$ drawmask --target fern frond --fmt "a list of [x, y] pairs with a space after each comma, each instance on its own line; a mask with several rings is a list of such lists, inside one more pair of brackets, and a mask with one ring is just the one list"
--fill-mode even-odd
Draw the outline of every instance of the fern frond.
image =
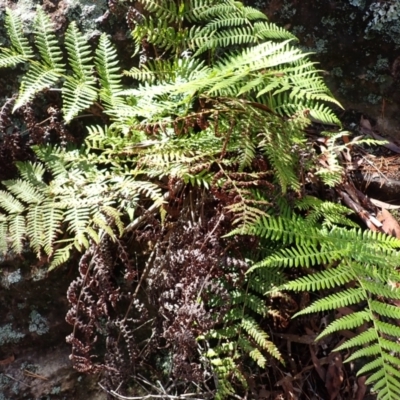
[[43, 177], [46, 171], [42, 163], [22, 162], [16, 162], [16, 165], [21, 176], [21, 178], [25, 180], [31, 184], [36, 188], [40, 188], [47, 187], [43, 181]]
[[9, 231], [11, 242], [11, 247], [17, 254], [21, 254], [24, 248], [23, 243], [25, 238], [26, 230], [26, 223], [24, 215], [12, 214], [9, 219]]
[[73, 76], [67, 78], [64, 84], [62, 93], [63, 97], [63, 102], [64, 117], [67, 123], [81, 111], [87, 108], [96, 100], [97, 96], [96, 82], [93, 76], [93, 68], [91, 62], [92, 60], [90, 47], [85, 38], [78, 30], [74, 22], [68, 26], [65, 38], [65, 44], [68, 54], [68, 60], [73, 72]]
[[169, 23], [178, 22], [178, 19], [181, 15], [183, 10], [179, 10], [175, 1], [167, 0], [167, 1], [145, 0], [140, 0], [140, 3], [142, 3], [146, 10], [153, 14], [158, 19], [167, 21]]
[[24, 35], [22, 22], [20, 18], [8, 8], [6, 8], [5, 24], [9, 38], [10, 36], [11, 43], [11, 49], [2, 48], [0, 55], [0, 68], [9, 67], [13, 67], [19, 63], [24, 62], [33, 57], [33, 52], [26, 37]]
[[98, 73], [101, 87], [100, 94], [100, 98], [110, 109], [115, 109], [123, 103], [123, 99], [119, 96], [119, 92], [122, 90], [121, 77], [117, 53], [114, 47], [105, 34], [101, 34], [98, 46], [96, 50], [95, 61], [96, 68]]
[[[371, 314], [367, 311], [358, 311], [344, 316], [332, 322], [316, 339], [317, 340], [324, 336], [325, 336], [337, 331], [354, 329], [359, 327], [365, 323], [371, 321]], [[333, 296], [327, 296], [337, 304], [341, 304], [336, 301], [341, 297], [343, 301], [342, 305], [343, 304], [353, 304], [360, 301], [361, 297], [354, 292], [350, 294], [350, 299], [346, 299], [349, 293], [340, 292], [340, 294]], [[324, 308], [322, 301], [318, 306]], [[301, 312], [296, 315], [299, 315], [303, 312]]]
[[241, 322], [241, 327], [254, 339], [258, 346], [259, 346], [263, 349], [267, 350], [272, 356], [281, 361], [283, 361], [282, 357], [276, 346], [270, 341], [268, 336], [259, 326], [254, 319], [246, 315]]
[[29, 242], [31, 247], [38, 256], [42, 247], [44, 243], [44, 239], [47, 232], [44, 231], [43, 216], [44, 210], [41, 205], [36, 204], [32, 207], [30, 207], [27, 216], [27, 222], [26, 231]]
[[[376, 330], [372, 327], [367, 330], [367, 331], [363, 332], [348, 340], [346, 342], [334, 349], [334, 351], [339, 351], [353, 347], [358, 346], [362, 346], [375, 341], [378, 339], [378, 335]], [[361, 374], [361, 370], [358, 372]]]
[[74, 201], [68, 201], [68, 208], [65, 212], [64, 216], [64, 220], [68, 223], [68, 232], [72, 233], [74, 237], [74, 244], [78, 251], [82, 251], [82, 248], [86, 248], [90, 245], [87, 236], [87, 228], [89, 224], [90, 220], [90, 216], [91, 210], [89, 206], [82, 202], [77, 199]]
[[312, 196], [305, 196], [296, 202], [296, 207], [301, 210], [307, 211], [306, 219], [312, 224], [316, 224], [322, 219], [322, 225], [328, 227], [332, 227], [335, 225], [340, 225], [358, 228], [358, 225], [346, 216], [355, 213], [346, 207], [340, 204], [322, 200]]
[[43, 90], [52, 86], [60, 79], [60, 71], [52, 68], [46, 65], [35, 62], [32, 62], [30, 67], [26, 75], [22, 79], [21, 85], [19, 91], [19, 95], [14, 105], [13, 112], [25, 104], [32, 99], [35, 95]]
[[59, 47], [58, 42], [54, 33], [54, 25], [47, 14], [43, 11], [42, 7], [38, 7], [34, 23], [34, 27], [36, 39], [36, 44], [44, 64], [56, 72], [64, 72], [64, 65], [61, 63], [62, 59], [62, 53]]
[[372, 311], [382, 316], [395, 319], [399, 319], [400, 321], [400, 309], [399, 307], [384, 303], [377, 301], [372, 299], [371, 301], [370, 299], [369, 305]]
[[52, 256], [54, 249], [54, 244], [57, 237], [61, 231], [60, 229], [63, 218], [64, 213], [60, 206], [60, 204], [57, 200], [50, 200], [44, 203], [42, 207], [43, 209], [43, 228], [45, 235], [43, 242], [43, 247], [47, 255]]
[[5, 254], [7, 251], [9, 247], [7, 240], [8, 227], [8, 223], [6, 215], [0, 213], [0, 254]]
[[352, 269], [346, 262], [342, 262], [338, 267], [333, 268], [299, 278], [284, 285], [285, 290], [291, 290], [304, 292], [315, 291], [325, 289], [333, 288], [337, 286], [342, 286], [354, 280], [357, 276], [357, 272]]
[[255, 348], [250, 351], [249, 350], [249, 355], [261, 368], [265, 368], [267, 361], [263, 354], [261, 353], [259, 349]]
[[18, 214], [22, 213], [25, 209], [25, 208], [22, 203], [9, 193], [5, 191], [0, 191], [0, 207], [2, 208], [10, 214]]
[[14, 67], [18, 64], [26, 61], [26, 58], [18, 54], [13, 53], [13, 52], [8, 49], [0, 49], [1, 50], [0, 57], [0, 68]]
[[[314, 312], [318, 312], [326, 310], [333, 310], [342, 307], [346, 307], [350, 305], [357, 304], [364, 300], [365, 296], [365, 291], [361, 288], [352, 288], [350, 289], [344, 290], [339, 293], [335, 293], [328, 296], [322, 299], [316, 301], [312, 304], [304, 309], [295, 314], [297, 316]], [[369, 315], [361, 313], [360, 318], [364, 316], [370, 318]], [[342, 317], [344, 325], [347, 321], [346, 317]], [[351, 324], [351, 318], [349, 319]], [[346, 327], [341, 329], [347, 329]]]
[[12, 194], [13, 194], [20, 200], [26, 203], [31, 204], [39, 204], [43, 202], [46, 197], [30, 183], [24, 180], [18, 179], [20, 180], [11, 180], [2, 182]]
[[58, 45], [54, 32], [54, 28], [52, 23], [49, 18], [39, 6], [38, 8], [34, 24], [34, 28], [36, 40], [36, 45], [42, 60], [41, 62], [31, 61], [30, 67], [27, 73], [22, 80], [17, 101], [15, 103], [13, 110], [14, 111], [32, 99], [35, 94], [55, 84], [64, 72], [64, 65], [61, 63], [62, 59], [62, 53]]
[[28, 59], [33, 57], [33, 51], [29, 44], [29, 43], [23, 32], [23, 27], [21, 19], [13, 12], [8, 8], [6, 8], [6, 12], [5, 25], [12, 44], [12, 49], [18, 54], [24, 57], [24, 59]]
[[256, 313], [262, 316], [266, 316], [267, 312], [267, 308], [265, 304], [261, 301], [259, 297], [250, 293], [246, 292], [238, 291], [230, 291], [230, 295], [232, 299], [232, 305], [244, 304], [247, 307]]
[[67, 245], [57, 249], [54, 254], [53, 258], [49, 266], [48, 271], [50, 271], [65, 263], [70, 259], [71, 255], [71, 253], [75, 247], [75, 243], [70, 243]]
[[[275, 241], [281, 241], [285, 244], [290, 244], [295, 243], [298, 245], [318, 245], [321, 241], [321, 231], [314, 227], [309, 225], [307, 222], [300, 218], [294, 216], [291, 218], [283, 218], [279, 217], [275, 218], [271, 217], [262, 217], [257, 220], [255, 224], [243, 228], [241, 233], [243, 234], [254, 235]], [[236, 233], [236, 229], [228, 235], [230, 236]]]

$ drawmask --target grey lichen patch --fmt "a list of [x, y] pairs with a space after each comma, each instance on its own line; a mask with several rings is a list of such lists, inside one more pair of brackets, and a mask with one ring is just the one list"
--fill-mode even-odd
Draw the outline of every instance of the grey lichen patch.
[[27, 25], [31, 25], [32, 24], [36, 14], [36, 9], [39, 2], [34, 0], [18, 0], [17, 2], [12, 5], [12, 7], [11, 7], [18, 17], [20, 17]]
[[312, 46], [306, 46], [300, 45], [299, 48], [303, 51], [307, 53], [309, 52], [318, 53], [320, 54], [328, 52], [328, 48], [329, 40], [316, 37], [313, 33], [312, 35], [309, 34], [305, 36], [306, 43], [311, 41], [315, 44]]
[[341, 67], [334, 67], [330, 72], [330, 73], [332, 76], [341, 77], [343, 76], [343, 71]]
[[281, 19], [286, 20], [290, 19], [295, 15], [297, 11], [293, 4], [293, 1], [289, 0], [284, 0], [277, 11], [276, 10], [276, 14], [278, 14]]
[[325, 16], [327, 17], [322, 17], [321, 22], [325, 27], [335, 27], [333, 26], [337, 25], [337, 21], [333, 18], [329, 16]]
[[88, 39], [101, 34], [99, 27], [108, 10], [108, 4], [107, 0], [99, 0], [95, 1], [91, 0], [65, 0], [66, 10], [66, 14], [69, 20], [73, 20], [77, 22], [83, 32], [84, 32]]
[[349, 2], [352, 6], [360, 8], [364, 8], [366, 3], [366, 0], [349, 0]]
[[364, 19], [368, 20], [368, 24], [365, 30], [366, 35], [365, 38], [368, 39], [374, 38], [375, 34], [378, 34], [388, 42], [394, 42], [398, 48], [400, 45], [400, 2], [397, 0], [392, 0], [384, 2], [375, 2], [370, 5], [364, 17]]
[[300, 25], [295, 25], [297, 26], [293, 26], [293, 28], [291, 30], [292, 33], [296, 36], [305, 32], [305, 27]]
[[373, 105], [379, 104], [382, 100], [382, 96], [372, 93], [371, 93], [367, 96], [366, 100], [371, 104], [375, 104]]
[[10, 286], [19, 282], [22, 280], [21, 270], [20, 269], [16, 269], [18, 270], [8, 273], [3, 273], [2, 276], [2, 286], [9, 288]]
[[50, 394], [54, 394], [55, 395], [60, 393], [61, 391], [61, 386], [55, 386], [51, 389]]
[[48, 323], [47, 323], [46, 319], [42, 316], [35, 310], [33, 310], [30, 314], [29, 332], [36, 333], [39, 335], [42, 335], [48, 333], [49, 329]]
[[12, 323], [1, 326], [0, 327], [0, 346], [11, 343], [15, 343], [19, 342], [22, 338], [24, 338], [25, 334], [16, 330], [14, 330], [12, 324], [10, 324]]

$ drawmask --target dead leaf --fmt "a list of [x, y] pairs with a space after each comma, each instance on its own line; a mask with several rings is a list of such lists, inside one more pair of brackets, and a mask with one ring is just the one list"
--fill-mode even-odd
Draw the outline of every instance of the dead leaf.
[[0, 361], [0, 365], [7, 365], [11, 363], [15, 360], [15, 356], [13, 355], [11, 355], [11, 356], [5, 359], [1, 360]]
[[400, 226], [396, 219], [394, 218], [388, 210], [384, 209], [382, 209], [379, 213], [377, 217], [378, 219], [382, 224], [382, 230], [386, 233], [390, 235], [397, 237], [395, 238], [400, 238]]
[[324, 368], [322, 368], [320, 361], [317, 357], [314, 350], [313, 346], [309, 346], [311, 357], [314, 367], [322, 381], [325, 381], [326, 376], [326, 372]]
[[393, 209], [399, 209], [400, 207], [400, 205], [393, 205], [376, 199], [370, 198], [371, 203], [378, 207], [383, 208], [388, 210]]
[[271, 392], [267, 390], [263, 387], [264, 388], [261, 388], [258, 394], [258, 400], [265, 400], [270, 399], [271, 395]]
[[326, 375], [325, 385], [331, 400], [336, 399], [340, 391], [343, 381], [344, 376], [342, 363], [342, 359], [340, 353], [331, 353], [328, 357], [330, 360], [328, 368]]
[[365, 397], [366, 391], [366, 387], [365, 383], [366, 379], [366, 376], [362, 376], [357, 379], [358, 390], [357, 388], [357, 390], [355, 399], [358, 400], [363, 400]]
[[285, 393], [285, 399], [290, 400], [297, 400], [298, 396], [295, 395], [293, 386], [292, 382], [293, 378], [289, 375], [286, 375], [286, 376], [278, 381], [276, 385], [281, 385]]
[[387, 148], [396, 153], [400, 153], [400, 147], [398, 146], [392, 141], [379, 135], [373, 131], [370, 121], [362, 116], [360, 120], [360, 130], [363, 134], [368, 135], [375, 139], [384, 141], [389, 143], [384, 143], [383, 146]]
[[362, 115], [360, 121], [360, 127], [365, 129], [368, 130], [372, 131], [372, 126], [369, 120]]

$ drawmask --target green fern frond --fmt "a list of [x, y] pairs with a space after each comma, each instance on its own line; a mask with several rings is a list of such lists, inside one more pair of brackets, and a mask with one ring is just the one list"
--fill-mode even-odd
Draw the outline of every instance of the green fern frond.
[[12, 44], [12, 49], [18, 54], [22, 56], [26, 59], [34, 57], [33, 51], [29, 44], [29, 43], [23, 32], [23, 25], [21, 19], [14, 13], [8, 8], [6, 8], [6, 12], [5, 25]]
[[56, 72], [60, 72], [64, 71], [64, 66], [61, 62], [63, 57], [54, 32], [54, 25], [47, 14], [43, 11], [42, 7], [38, 7], [34, 24], [34, 28], [36, 39], [36, 45], [39, 51], [41, 57], [45, 65]]
[[71, 23], [68, 28], [65, 37], [65, 44], [68, 54], [68, 60], [73, 72], [73, 77], [68, 76], [62, 89], [64, 117], [66, 122], [68, 122], [81, 111], [87, 108], [96, 100], [97, 96], [96, 82], [93, 76], [92, 60], [90, 47], [85, 38], [78, 30], [75, 23]]
[[5, 254], [7, 251], [9, 247], [7, 240], [8, 226], [7, 216], [3, 214], [0, 213], [0, 254]]
[[[337, 320], [333, 322], [318, 336], [316, 340], [320, 339], [322, 337], [337, 331], [344, 330], [348, 330], [357, 328], [361, 326], [366, 322], [371, 321], [371, 314], [367, 311], [358, 311], [360, 312], [355, 312], [348, 315], [344, 316]], [[353, 297], [358, 295], [353, 292], [344, 294], [344, 292], [340, 292], [337, 296], [327, 296], [337, 304], [338, 297], [341, 297], [344, 302], [343, 304], [354, 304], [355, 302], [359, 302], [362, 297]], [[321, 310], [321, 304], [323, 310], [325, 307], [321, 302], [318, 306]], [[346, 298], [349, 297], [349, 299]], [[300, 313], [297, 314], [300, 315]]]
[[35, 62], [32, 62], [27, 74], [23, 77], [19, 91], [19, 95], [17, 100], [14, 105], [13, 112], [25, 104], [29, 101], [39, 92], [54, 85], [60, 78], [60, 71], [52, 68], [46, 65]]
[[258, 346], [263, 349], [268, 351], [272, 356], [281, 361], [283, 361], [282, 357], [276, 346], [270, 341], [268, 336], [259, 326], [254, 319], [246, 315], [241, 322], [241, 326], [250, 336], [250, 337], [254, 339]]
[[[378, 339], [378, 335], [376, 330], [372, 327], [367, 330], [367, 331], [363, 332], [348, 340], [346, 342], [334, 349], [334, 351], [339, 351], [353, 347], [357, 346], [362, 346], [375, 341]], [[362, 372], [360, 369], [359, 373], [361, 374]], [[382, 362], [381, 359], [380, 362]]]
[[79, 252], [82, 248], [86, 248], [90, 245], [87, 236], [87, 228], [89, 224], [91, 211], [90, 207], [81, 203], [78, 199], [74, 202], [68, 201], [68, 208], [65, 212], [64, 218], [67, 223], [68, 221], [68, 230], [74, 237], [75, 242], [75, 246]]
[[259, 349], [255, 348], [249, 352], [249, 356], [262, 368], [265, 368], [267, 361], [266, 359], [260, 351]]
[[109, 107], [113, 109], [118, 107], [123, 102], [121, 97], [119, 97], [119, 92], [122, 90], [121, 77], [117, 53], [114, 47], [105, 34], [101, 34], [98, 46], [96, 50], [95, 61], [96, 68], [98, 73], [101, 87], [100, 94], [100, 99]]
[[22, 22], [20, 18], [8, 8], [6, 8], [5, 26], [7, 30], [8, 35], [11, 41], [11, 49], [2, 48], [0, 55], [0, 68], [9, 67], [13, 67], [19, 63], [24, 62], [33, 57], [33, 52], [30, 46], [28, 41], [24, 35]]
[[5, 191], [0, 191], [0, 207], [2, 208], [10, 214], [18, 214], [22, 213], [25, 209], [25, 208], [22, 203], [9, 193]]
[[30, 207], [27, 216], [26, 221], [27, 219], [26, 233], [30, 240], [29, 241], [31, 247], [38, 256], [42, 247], [44, 243], [44, 239], [47, 232], [44, 231], [43, 216], [44, 208], [40, 205], [37, 204], [32, 207]]
[[160, 2], [155, 0], [140, 0], [140, 3], [144, 6], [146, 10], [153, 14], [157, 19], [164, 20], [170, 23], [176, 22], [182, 13], [183, 10], [179, 10], [175, 1], [168, 0]]
[[266, 306], [259, 297], [250, 293], [242, 291], [235, 290], [230, 292], [230, 295], [232, 299], [232, 305], [242, 304], [258, 314], [264, 317], [267, 313], [267, 308]]
[[399, 307], [384, 303], [374, 300], [370, 300], [369, 305], [372, 311], [382, 316], [395, 319], [399, 319], [400, 321], [400, 309]]
[[54, 249], [54, 243], [58, 236], [61, 232], [61, 226], [63, 219], [64, 213], [58, 201], [49, 199], [51, 200], [43, 203], [42, 210], [43, 208], [43, 231], [45, 232], [45, 236], [42, 244], [45, 251], [48, 256], [52, 256]]
[[16, 165], [21, 176], [21, 178], [28, 182], [36, 188], [40, 188], [47, 187], [43, 181], [43, 177], [46, 171], [42, 163], [36, 163], [16, 162]]
[[[316, 301], [309, 306], [295, 314], [296, 316], [305, 314], [327, 310], [333, 310], [342, 307], [346, 307], [350, 305], [357, 304], [364, 300], [365, 296], [365, 291], [361, 288], [349, 288], [351, 289], [344, 290], [339, 293], [335, 293], [325, 297], [325, 298]], [[345, 323], [347, 322], [346, 317], [343, 317]], [[364, 314], [360, 314], [360, 316], [364, 316]]]
[[284, 285], [285, 290], [291, 290], [305, 292], [314, 291], [333, 288], [338, 286], [342, 286], [352, 281], [357, 277], [357, 273], [345, 262], [342, 262], [338, 267], [332, 268], [299, 278]]
[[359, 226], [355, 222], [348, 218], [347, 215], [355, 214], [353, 211], [340, 204], [322, 200], [312, 196], [305, 196], [296, 202], [296, 207], [300, 210], [307, 211], [306, 218], [311, 224], [316, 224], [322, 220], [322, 226], [331, 227], [335, 225], [342, 225], [356, 228]]
[[[321, 231], [314, 227], [309, 225], [307, 222], [300, 218], [294, 216], [291, 218], [284, 218], [278, 217], [274, 218], [270, 217], [260, 217], [254, 225], [243, 227], [242, 234], [254, 235], [275, 241], [281, 241], [285, 244], [290, 244], [295, 243], [298, 245], [318, 245], [321, 240]], [[228, 235], [230, 236], [236, 233], [236, 229]]]
[[18, 254], [22, 253], [24, 247], [23, 245], [25, 237], [26, 231], [26, 223], [24, 215], [12, 214], [10, 218], [9, 225], [9, 231], [11, 242], [11, 246], [14, 251]]
[[67, 262], [70, 258], [71, 257], [71, 253], [75, 247], [75, 243], [69, 243], [69, 244], [60, 248], [58, 248], [55, 252], [51, 262], [49, 266], [48, 271], [51, 271], [63, 264]]
[[12, 194], [13, 194], [20, 200], [26, 203], [31, 204], [39, 204], [44, 201], [45, 197], [40, 191], [36, 189], [36, 187], [29, 182], [20, 179], [18, 180], [11, 180], [2, 182]]
[[18, 98], [14, 105], [13, 112], [17, 109], [33, 98], [35, 94], [53, 85], [57, 82], [64, 72], [64, 65], [61, 63], [62, 59], [62, 53], [59, 47], [54, 31], [54, 27], [49, 18], [40, 7], [38, 7], [36, 17], [34, 22], [35, 42], [42, 60], [41, 62], [31, 61], [30, 67], [26, 75], [24, 75], [21, 84]]
[[0, 68], [14, 67], [18, 64], [26, 61], [25, 57], [18, 54], [16, 54], [12, 52], [8, 49], [0, 49], [1, 50], [0, 57]]

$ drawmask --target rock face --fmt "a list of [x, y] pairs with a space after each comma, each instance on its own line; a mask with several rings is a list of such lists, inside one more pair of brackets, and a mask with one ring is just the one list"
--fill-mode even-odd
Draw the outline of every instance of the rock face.
[[106, 398], [96, 385], [97, 378], [90, 377], [80, 374], [72, 369], [69, 357], [71, 350], [65, 341], [65, 336], [70, 333], [71, 328], [65, 321], [65, 315], [67, 311], [67, 303], [65, 295], [69, 281], [68, 274], [72, 271], [64, 267], [46, 277], [42, 269], [38, 268], [37, 260], [27, 254], [21, 257], [1, 261], [0, 301], [2, 305], [0, 309], [0, 400], [25, 399], [67, 399], [98, 400]]
[[400, 2], [396, 0], [382, 1], [372, 0], [267, 0], [265, 1], [251, 1], [252, 5], [264, 11], [272, 21], [287, 28], [298, 37], [300, 47], [307, 51], [315, 52], [314, 60], [321, 63], [321, 67], [325, 72], [327, 82], [334, 94], [341, 102], [345, 108], [355, 109], [376, 120], [379, 129], [396, 138], [400, 138], [399, 124], [400, 120]]

